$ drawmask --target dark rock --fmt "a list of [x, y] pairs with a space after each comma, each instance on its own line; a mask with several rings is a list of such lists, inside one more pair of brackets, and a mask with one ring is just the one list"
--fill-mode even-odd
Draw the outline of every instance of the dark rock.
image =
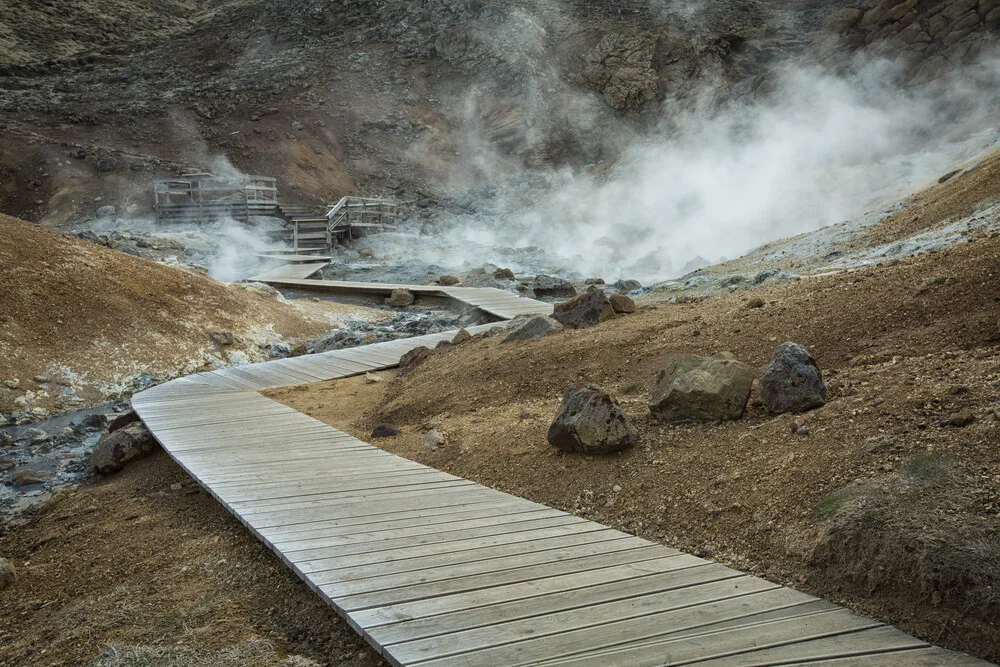
[[595, 325], [600, 322], [615, 317], [615, 312], [603, 291], [595, 288], [585, 292], [570, 300], [556, 304], [552, 317], [563, 325], [572, 328], [582, 328]]
[[5, 457], [0, 457], [0, 472], [5, 472], [13, 469], [16, 467], [16, 463], [13, 458]]
[[827, 390], [816, 362], [803, 346], [789, 342], [779, 345], [768, 367], [760, 381], [761, 390], [760, 395], [763, 404], [771, 413], [803, 412], [826, 404]]
[[452, 345], [458, 345], [472, 339], [472, 336], [467, 330], [463, 328], [455, 335], [451, 342]]
[[319, 353], [357, 346], [361, 340], [358, 333], [347, 330], [338, 330], [325, 337], [316, 343], [314, 347], [314, 352]]
[[129, 411], [118, 415], [108, 423], [107, 429], [110, 434], [126, 426], [140, 421], [140, 418], [137, 413], [133, 411]]
[[687, 355], [673, 360], [657, 374], [648, 407], [656, 417], [672, 422], [732, 420], [739, 419], [743, 416], [751, 391], [754, 373], [750, 367], [734, 359], [728, 353], [711, 357]]
[[569, 387], [565, 393], [559, 410], [548, 431], [547, 438], [550, 444], [563, 451], [588, 454], [600, 454], [616, 452], [634, 446], [638, 440], [638, 431], [630, 422], [616, 400], [599, 386], [576, 384]]
[[634, 313], [636, 309], [635, 302], [625, 294], [617, 293], [611, 295], [608, 300], [615, 313], [624, 314]]
[[127, 463], [150, 454], [154, 449], [157, 443], [151, 434], [142, 423], [132, 423], [113, 432], [105, 433], [100, 439], [91, 455], [91, 468], [100, 474], [105, 475], [118, 471]]
[[533, 284], [533, 288], [535, 296], [540, 298], [545, 297], [572, 297], [577, 294], [576, 290], [570, 282], [560, 278], [550, 276], [541, 274], [535, 277]]
[[438, 284], [444, 286], [449, 286], [456, 285], [460, 282], [458, 277], [451, 275], [441, 275], [438, 279]]
[[627, 280], [618, 280], [613, 286], [616, 291], [620, 293], [625, 293], [640, 289], [643, 287], [639, 281], [629, 279]]
[[764, 300], [760, 298], [754, 298], [745, 303], [745, 308], [750, 309], [755, 309], [764, 307], [766, 305]]
[[431, 350], [425, 346], [419, 346], [402, 355], [399, 361], [400, 368], [405, 368], [417, 365], [421, 363], [431, 354]]
[[545, 337], [547, 335], [563, 328], [562, 324], [550, 317], [542, 315], [536, 315], [510, 332], [501, 342], [504, 343], [527, 340], [533, 340]]
[[404, 307], [413, 304], [415, 300], [413, 293], [405, 289], [393, 289], [390, 297], [385, 300], [386, 304], [393, 307]]
[[512, 270], [508, 268], [497, 268], [493, 275], [495, 279], [500, 280], [514, 280], [515, 276]]
[[445, 340], [441, 340], [435, 345], [435, 349], [438, 349], [451, 346], [453, 344], [449, 341]]
[[[88, 415], [80, 423], [81, 427], [86, 430], [94, 430], [109, 428], [109, 421], [107, 415], [100, 413]], [[135, 414], [134, 412], [130, 414]]]
[[371, 439], [377, 439], [393, 437], [397, 436], [401, 434], [401, 430], [393, 425], [387, 424], [381, 424], [374, 429], [371, 434]]
[[604, 285], [606, 281], [602, 278], [596, 277], [598, 278], [589, 278], [585, 280], [585, 285]]

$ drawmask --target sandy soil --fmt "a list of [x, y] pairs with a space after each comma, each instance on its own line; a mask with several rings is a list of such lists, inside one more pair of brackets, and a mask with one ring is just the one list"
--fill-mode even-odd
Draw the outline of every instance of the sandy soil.
[[[946, 558], [919, 537], [929, 533], [961, 550], [965, 535], [990, 535], [985, 554], [949, 556], [975, 563], [995, 563], [1000, 553], [995, 531], [1000, 525], [1000, 371], [1000, 302], [995, 287], [1000, 271], [1000, 234], [973, 238], [957, 247], [885, 266], [795, 282], [752, 293], [767, 302], [762, 308], [747, 308], [747, 295], [735, 294], [697, 304], [645, 304], [638, 313], [583, 330], [565, 331], [533, 343], [501, 344], [496, 336], [437, 351], [424, 363], [381, 385], [364, 385], [357, 379], [269, 391], [272, 397], [365, 439], [379, 422], [403, 427], [403, 436], [374, 443], [402, 456], [701, 555], [842, 603], [929, 640], [995, 660], [1000, 658], [995, 570], [965, 584], [945, 583], [933, 574], [910, 574]], [[653, 421], [644, 403], [655, 372], [676, 354], [730, 352], [762, 372], [776, 345], [788, 339], [806, 345], [818, 360], [831, 389], [828, 405], [802, 416], [770, 417], [754, 399], [744, 420], [725, 424], [670, 426]], [[641, 446], [610, 458], [564, 455], [547, 444], [545, 434], [567, 385], [582, 381], [605, 385], [617, 396], [641, 433]], [[908, 556], [876, 554], [858, 565], [847, 552], [860, 537], [844, 538], [838, 508], [845, 489], [911, 489], [917, 469], [931, 459], [953, 485], [919, 496], [905, 525], [868, 527], [891, 541], [914, 540], [923, 550]], [[449, 439], [437, 452], [423, 450], [421, 432], [434, 423]], [[964, 428], [941, 424], [965, 409], [976, 419]], [[793, 424], [807, 427], [809, 436], [793, 435]], [[879, 579], [865, 574], [878, 567], [887, 570]]]
[[[360, 306], [308, 300], [284, 304], [272, 296], [225, 284], [204, 276], [150, 262], [35, 225], [0, 215], [0, 372], [0, 411], [37, 407], [48, 410], [77, 406], [129, 388], [130, 378], [141, 372], [162, 377], [207, 368], [209, 363], [228, 361], [236, 352], [249, 360], [260, 356], [260, 346], [279, 342], [290, 345], [320, 336], [348, 317], [384, 317], [384, 313]], [[217, 331], [234, 335], [233, 344], [220, 344], [211, 338]]]
[[326, 665], [365, 667], [384, 663], [345, 622], [209, 495], [198, 493], [198, 486], [161, 451], [106, 481], [55, 495], [33, 523], [0, 536], [0, 553], [15, 563], [19, 577], [15, 586], [0, 593], [0, 666], [48, 667], [91, 664], [110, 644], [121, 654], [155, 655], [155, 662], [115, 662], [124, 665], [269, 665], [261, 658], [229, 662], [219, 659], [220, 652], [247, 653], [247, 644], [264, 642], [278, 659], [292, 654]]

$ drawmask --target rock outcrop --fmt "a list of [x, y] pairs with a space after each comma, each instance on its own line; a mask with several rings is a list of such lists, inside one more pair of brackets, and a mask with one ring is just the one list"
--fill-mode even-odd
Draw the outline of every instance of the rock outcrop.
[[541, 315], [537, 315], [532, 317], [522, 324], [513, 329], [501, 342], [505, 343], [519, 341], [540, 339], [563, 328], [562, 324], [551, 317]]
[[630, 314], [635, 312], [636, 308], [634, 301], [626, 295], [621, 293], [616, 293], [609, 296], [608, 299], [611, 306], [615, 313], [622, 314]]
[[103, 475], [114, 473], [121, 469], [126, 463], [143, 457], [151, 453], [157, 445], [155, 439], [141, 422], [136, 422], [123, 427], [113, 432], [108, 432], [102, 435], [91, 455], [91, 466], [93, 470]]
[[634, 446], [638, 440], [638, 430], [630, 423], [619, 403], [600, 386], [576, 384], [569, 387], [565, 393], [559, 410], [548, 430], [547, 439], [549, 443], [563, 451], [588, 454], [602, 454], [615, 452]]
[[533, 290], [536, 297], [542, 298], [546, 297], [561, 298], [577, 296], [576, 290], [570, 282], [561, 278], [540, 274], [535, 277], [533, 284]]
[[708, 356], [686, 355], [673, 360], [657, 374], [648, 406], [651, 412], [659, 418], [672, 422], [695, 421], [714, 421], [740, 419], [743, 415], [750, 396], [754, 375], [751, 368], [727, 355]]
[[826, 386], [816, 362], [804, 346], [787, 341], [776, 348], [773, 358], [760, 381], [760, 400], [770, 412], [777, 414], [793, 412], [802, 412], [825, 405], [827, 394]]
[[556, 304], [552, 317], [564, 326], [572, 328], [582, 328], [595, 325], [602, 321], [615, 317], [615, 312], [604, 292], [595, 287], [589, 289], [573, 299]]
[[598, 92], [602, 93], [608, 105], [619, 111], [631, 110], [656, 97], [660, 78], [653, 66], [655, 42], [650, 35], [628, 35], [617, 33], [607, 33], [587, 55], [583, 76]]
[[423, 362], [431, 353], [430, 347], [420, 346], [409, 351], [402, 355], [399, 361], [399, 367], [404, 368], [411, 367]]

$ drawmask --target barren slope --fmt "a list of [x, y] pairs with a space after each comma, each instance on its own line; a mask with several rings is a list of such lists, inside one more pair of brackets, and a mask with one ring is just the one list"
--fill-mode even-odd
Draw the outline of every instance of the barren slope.
[[[500, 344], [497, 336], [434, 352], [428, 361], [384, 384], [365, 386], [355, 380], [272, 390], [269, 395], [365, 439], [383, 421], [403, 427], [404, 435], [375, 443], [414, 460], [796, 586], [897, 625], [928, 640], [997, 660], [1000, 539], [1000, 320], [1000, 233], [971, 229], [964, 243], [904, 260], [693, 303], [646, 303], [637, 314], [528, 343]], [[762, 373], [775, 347], [788, 339], [808, 346], [823, 370], [831, 390], [828, 405], [800, 417], [768, 415], [754, 398], [744, 420], [722, 424], [671, 426], [652, 420], [645, 403], [655, 373], [677, 354], [730, 352]], [[610, 458], [563, 455], [546, 443], [546, 432], [566, 387], [578, 381], [608, 386], [640, 429], [641, 445]], [[422, 447], [422, 430], [434, 424], [449, 437], [446, 446], [430, 453]], [[949, 420], [967, 410], [973, 422], [961, 428]], [[991, 185], [978, 191], [979, 202], [997, 196]], [[751, 297], [761, 297], [766, 305], [750, 308]], [[807, 437], [792, 433], [798, 424], [807, 427]], [[941, 216], [959, 210], [942, 205]], [[963, 212], [976, 202], [961, 200]]]
[[[363, 312], [365, 308], [308, 302], [298, 305], [189, 272], [167, 267], [5, 216], [0, 216], [0, 369], [0, 411], [38, 407], [45, 409], [80, 404], [73, 396], [97, 400], [102, 392], [131, 390], [135, 375], [168, 376], [205, 367], [214, 359], [223, 363], [237, 350], [245, 358], [260, 358], [267, 343], [290, 343], [315, 337], [336, 326], [339, 317]], [[210, 337], [216, 332], [233, 334], [233, 344], [220, 344]]]

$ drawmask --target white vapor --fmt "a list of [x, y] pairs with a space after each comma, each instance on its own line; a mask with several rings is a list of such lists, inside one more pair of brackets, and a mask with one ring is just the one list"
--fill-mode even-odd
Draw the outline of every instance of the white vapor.
[[461, 222], [469, 239], [501, 246], [534, 245], [564, 257], [580, 274], [658, 280], [676, 276], [697, 255], [711, 261], [740, 255], [767, 241], [808, 231], [858, 216], [873, 206], [921, 186], [996, 141], [995, 129], [987, 126], [1000, 73], [997, 60], [991, 60], [933, 88], [904, 92], [890, 84], [897, 74], [890, 63], [873, 63], [847, 79], [802, 68], [780, 74], [775, 92], [764, 101], [664, 119], [661, 133], [632, 145], [606, 180], [566, 171], [551, 175], [552, 188], [530, 206], [500, 199], [494, 214], [480, 213], [477, 225], [466, 218]]

